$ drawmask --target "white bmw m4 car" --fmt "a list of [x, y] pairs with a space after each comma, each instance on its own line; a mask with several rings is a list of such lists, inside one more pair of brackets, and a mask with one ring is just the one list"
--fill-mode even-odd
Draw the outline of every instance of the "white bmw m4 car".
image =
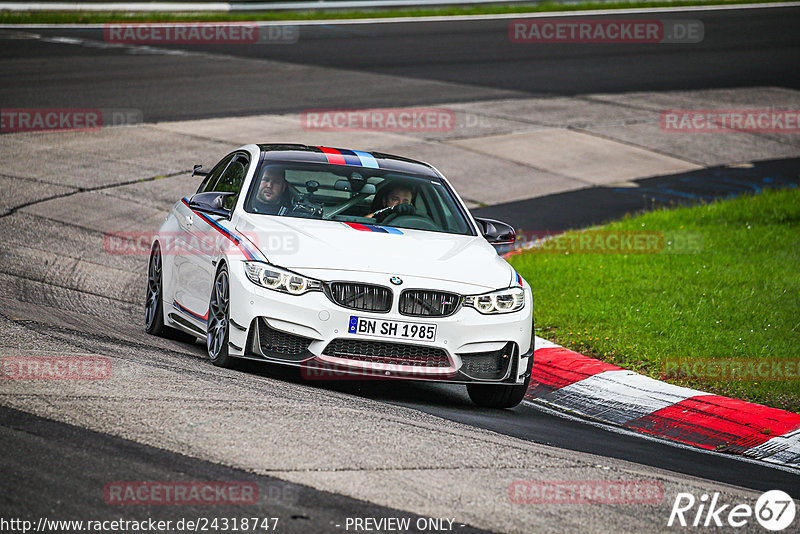
[[410, 379], [466, 384], [471, 399], [480, 406], [507, 408], [519, 405], [528, 387], [533, 361], [532, 288], [493, 248], [513, 242], [514, 230], [502, 222], [473, 218], [446, 178], [429, 164], [381, 153], [291, 144], [249, 144], [229, 154], [206, 173], [196, 166], [195, 173], [205, 176], [197, 192], [178, 201], [155, 236], [150, 255], [145, 316], [146, 332], [167, 337], [206, 340], [210, 360], [217, 366], [231, 366], [237, 357], [300, 367], [305, 378]]

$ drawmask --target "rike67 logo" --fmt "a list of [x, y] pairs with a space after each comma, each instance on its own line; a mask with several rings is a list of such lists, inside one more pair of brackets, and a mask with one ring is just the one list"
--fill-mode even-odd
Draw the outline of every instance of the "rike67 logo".
[[720, 495], [717, 491], [711, 496], [703, 493], [698, 500], [692, 493], [678, 493], [673, 504], [667, 526], [698, 527], [742, 527], [749, 524], [753, 518], [764, 528], [771, 531], [781, 531], [793, 524], [796, 512], [796, 504], [787, 493], [779, 490], [770, 490], [761, 495], [757, 500], [754, 507], [744, 503], [733, 504], [720, 502]]

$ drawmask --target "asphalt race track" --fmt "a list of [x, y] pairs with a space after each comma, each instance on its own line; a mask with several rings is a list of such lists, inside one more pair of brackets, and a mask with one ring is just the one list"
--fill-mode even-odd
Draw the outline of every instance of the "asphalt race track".
[[737, 196], [746, 193], [758, 193], [765, 189], [795, 187], [800, 186], [800, 176], [797, 172], [800, 162], [796, 157], [787, 159], [758, 161], [748, 168], [717, 167], [684, 173], [647, 178], [635, 181], [638, 187], [593, 187], [530, 199], [498, 204], [472, 210], [475, 215], [503, 220], [519, 228], [533, 228], [555, 231], [589, 227], [619, 218], [621, 214], [681, 205], [689, 205]]
[[[343, 516], [357, 516], [409, 518], [414, 523], [419, 516], [312, 489], [299, 485], [189, 458], [118, 438], [45, 419], [7, 408], [0, 408], [2, 442], [6, 451], [2, 465], [6, 480], [27, 481], [23, 489], [7, 483], [3, 489], [6, 496], [5, 509], [19, 515], [47, 517], [54, 503], [69, 495], [70, 511], [62, 509], [58, 519], [89, 517], [114, 519], [118, 515], [110, 511], [98, 516], [96, 488], [104, 485], [110, 476], [143, 480], [177, 480], [186, 472], [201, 480], [235, 480], [256, 484], [266, 501], [255, 506], [232, 506], [225, 511], [233, 516], [256, 516], [285, 519], [280, 525], [280, 531], [302, 533], [327, 525], [332, 527], [341, 522]], [[134, 520], [167, 520], [175, 517], [167, 507], [136, 507], [126, 518]], [[181, 509], [186, 517], [209, 516], [203, 506], [186, 506]], [[464, 532], [482, 532], [477, 529], [465, 526], [458, 530]], [[54, 484], [53, 473], [61, 474], [60, 483]]]
[[[39, 134], [0, 135], [0, 223], [4, 236], [0, 250], [0, 349], [3, 354], [99, 354], [111, 360], [113, 379], [69, 385], [0, 382], [0, 445], [4, 450], [0, 488], [0, 516], [70, 519], [279, 516], [279, 532], [344, 532], [346, 517], [454, 517], [457, 532], [662, 531], [676, 491], [719, 492], [731, 502], [751, 499], [770, 488], [796, 492], [800, 482], [797, 472], [641, 437], [556, 414], [531, 404], [500, 412], [474, 407], [461, 387], [411, 383], [355, 382], [306, 382], [291, 371], [246, 362], [237, 370], [214, 369], [205, 359], [204, 347], [148, 337], [141, 326], [147, 258], [103, 255], [102, 231], [156, 228], [181, 191], [193, 191], [197, 180], [187, 176], [191, 161], [208, 161], [229, 146], [198, 134], [180, 146], [156, 146], [162, 131], [123, 137], [109, 130], [101, 147], [73, 133], [46, 133], [34, 154], [19, 154], [17, 147]], [[429, 22], [414, 24], [326, 24], [303, 26], [297, 45], [174, 46], [171, 50], [104, 46], [101, 29], [0, 29], [0, 102], [3, 108], [129, 108], [140, 110], [145, 123], [297, 112], [308, 109], [438, 105], [442, 103], [625, 92], [748, 88], [768, 86], [800, 90], [800, 7], [670, 13], [659, 18], [702, 19], [705, 41], [695, 45], [560, 45], [514, 46], [507, 39], [508, 20]], [[638, 180], [638, 189], [598, 187], [482, 207], [475, 213], [502, 218], [522, 227], [556, 230], [597, 223], [642, 208], [728, 196], [757, 188], [797, 186], [800, 160], [786, 157], [739, 169], [722, 166]], [[593, 505], [532, 507], [508, 502], [509, 482], [534, 479], [656, 479], [666, 489], [664, 502], [656, 506]], [[263, 496], [257, 505], [204, 507], [114, 506], [103, 501], [104, 484], [127, 480], [221, 480], [254, 482]], [[102, 170], [60, 161], [61, 138], [77, 158], [82, 152], [108, 164]], [[10, 160], [30, 159], [30, 172], [21, 177], [6, 173]]]
[[[4, 83], [0, 93], [4, 107], [57, 107], [67, 101], [78, 107], [141, 109], [146, 122], [210, 117], [295, 112], [310, 108], [416, 106], [438, 103], [542, 95], [577, 95], [605, 92], [771, 86], [800, 88], [800, 72], [796, 69], [800, 8], [778, 8], [660, 14], [659, 19], [701, 19], [706, 33], [702, 43], [685, 44], [515, 45], [508, 40], [508, 20], [468, 21], [405, 24], [301, 25], [299, 42], [291, 45], [188, 45], [180, 48], [228, 56], [232, 59], [219, 62], [200, 57], [171, 56], [142, 52], [131, 57], [114, 48], [75, 46], [22, 39], [3, 40]], [[104, 42], [102, 30], [61, 30], [35, 31], [39, 33]]]

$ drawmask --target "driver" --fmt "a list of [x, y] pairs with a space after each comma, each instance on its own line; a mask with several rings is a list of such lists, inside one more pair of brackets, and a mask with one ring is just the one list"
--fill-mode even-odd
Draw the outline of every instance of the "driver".
[[268, 166], [264, 171], [255, 196], [255, 200], [253, 210], [258, 213], [273, 215], [284, 215], [292, 206], [290, 195], [288, 193], [288, 184], [285, 177], [285, 171], [282, 167]]
[[377, 206], [373, 205], [373, 209], [380, 207], [366, 217], [375, 218], [377, 222], [381, 222], [391, 214], [402, 215], [415, 215], [416, 209], [412, 203], [413, 195], [413, 191], [409, 186], [402, 184], [390, 185], [387, 192], [381, 196], [382, 201], [379, 201]]

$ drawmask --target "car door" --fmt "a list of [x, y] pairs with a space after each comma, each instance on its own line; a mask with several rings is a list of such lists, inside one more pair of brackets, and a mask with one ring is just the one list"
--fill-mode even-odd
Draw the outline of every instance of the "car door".
[[[176, 242], [175, 253], [171, 259], [173, 263], [174, 290], [171, 304], [183, 317], [193, 319], [195, 323], [204, 323], [207, 318], [206, 314], [207, 304], [199, 295], [198, 281], [204, 276], [203, 271], [197, 269], [198, 263], [191, 258], [200, 253], [202, 245], [196, 241], [194, 226], [199, 218], [199, 214], [190, 207], [190, 201], [193, 195], [181, 200], [174, 211], [179, 235], [175, 237]], [[236, 154], [232, 152], [215, 165], [200, 185], [195, 194], [204, 192], [213, 188]]]
[[210, 176], [195, 196], [204, 193], [230, 193], [219, 208], [211, 210], [189, 198], [187, 209], [191, 210], [187, 217], [188, 246], [193, 251], [185, 256], [183, 288], [185, 288], [186, 312], [200, 323], [206, 323], [208, 316], [208, 306], [217, 264], [221, 250], [234, 246], [229, 237], [233, 230], [230, 220], [230, 215], [241, 189], [250, 164], [250, 155], [244, 152], [235, 152], [228, 161], [223, 171], [216, 176]]

